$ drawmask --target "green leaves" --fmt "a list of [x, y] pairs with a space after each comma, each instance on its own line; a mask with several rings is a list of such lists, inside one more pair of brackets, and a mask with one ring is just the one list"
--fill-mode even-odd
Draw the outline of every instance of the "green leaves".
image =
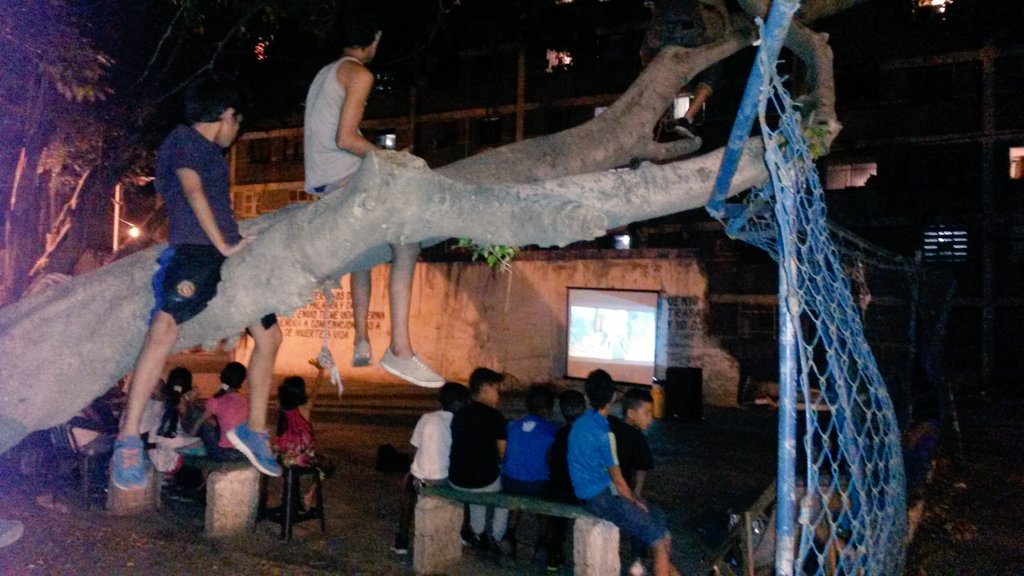
[[490, 268], [506, 272], [511, 272], [511, 261], [520, 253], [520, 248], [511, 246], [493, 245], [480, 245], [475, 243], [472, 239], [464, 238], [459, 238], [457, 246], [461, 248], [465, 248], [471, 251], [473, 261], [483, 258]]

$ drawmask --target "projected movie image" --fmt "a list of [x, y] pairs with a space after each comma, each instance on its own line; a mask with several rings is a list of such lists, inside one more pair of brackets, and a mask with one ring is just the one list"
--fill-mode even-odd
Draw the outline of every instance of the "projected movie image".
[[568, 333], [567, 376], [583, 378], [593, 369], [600, 368], [607, 370], [616, 381], [649, 384], [653, 376], [656, 341], [656, 325], [657, 293], [631, 291], [570, 289], [568, 307]]

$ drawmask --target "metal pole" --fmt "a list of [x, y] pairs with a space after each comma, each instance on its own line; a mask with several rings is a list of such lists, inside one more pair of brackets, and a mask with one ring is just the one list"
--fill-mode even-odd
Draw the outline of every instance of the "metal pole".
[[982, 52], [982, 128], [985, 136], [982, 148], [982, 182], [981, 195], [982, 217], [982, 240], [981, 244], [982, 258], [982, 297], [981, 308], [982, 324], [981, 347], [981, 375], [984, 389], [992, 386], [994, 373], [995, 323], [996, 313], [994, 303], [996, 291], [995, 281], [996, 251], [994, 181], [995, 143], [991, 137], [995, 129], [995, 62], [998, 52], [990, 43]]
[[518, 142], [523, 140], [525, 132], [525, 85], [526, 75], [525, 52], [525, 46], [520, 43], [517, 59], [517, 78], [516, 101], [515, 124], [515, 141]]
[[796, 533], [795, 514], [798, 504], [795, 474], [797, 452], [796, 421], [797, 417], [796, 394], [799, 375], [796, 326], [800, 313], [800, 303], [797, 291], [798, 264], [794, 238], [795, 226], [795, 200], [792, 194], [776, 189], [776, 201], [781, 208], [776, 210], [779, 227], [780, 248], [779, 261], [779, 391], [777, 483], [777, 509], [776, 574], [780, 576], [793, 576], [795, 567]]
[[122, 186], [120, 182], [115, 185], [114, 194], [113, 226], [112, 230], [112, 253], [116, 254], [119, 250], [120, 244], [120, 233], [121, 211], [123, 196]]
[[708, 213], [714, 217], [719, 218], [724, 215], [724, 207], [727, 191], [738, 166], [746, 141], [749, 137], [752, 123], [757, 115], [764, 74], [760, 66], [761, 62], [775, 63], [778, 57], [788, 32], [792, 16], [799, 7], [799, 0], [778, 0], [772, 2], [767, 21], [762, 29], [761, 45], [753, 68], [749, 77], [741, 103], [729, 137], [712, 193], [706, 206]]

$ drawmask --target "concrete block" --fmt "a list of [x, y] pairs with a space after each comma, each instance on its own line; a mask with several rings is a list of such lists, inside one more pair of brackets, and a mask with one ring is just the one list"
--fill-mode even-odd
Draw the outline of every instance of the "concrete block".
[[115, 516], [130, 516], [152, 511], [160, 507], [160, 484], [162, 476], [151, 466], [147, 466], [145, 488], [138, 490], [121, 490], [110, 481], [108, 488], [106, 507], [109, 514]]
[[223, 537], [235, 535], [252, 528], [255, 522], [258, 506], [260, 472], [254, 468], [210, 472], [207, 478], [206, 497], [205, 530], [207, 537]]
[[574, 575], [579, 576], [604, 576], [620, 574], [621, 565], [619, 555], [619, 529], [612, 523], [595, 518], [577, 518], [574, 522]]
[[415, 507], [415, 531], [413, 555], [413, 565], [416, 575], [442, 573], [461, 557], [460, 531], [463, 519], [463, 504], [436, 497], [420, 496]]

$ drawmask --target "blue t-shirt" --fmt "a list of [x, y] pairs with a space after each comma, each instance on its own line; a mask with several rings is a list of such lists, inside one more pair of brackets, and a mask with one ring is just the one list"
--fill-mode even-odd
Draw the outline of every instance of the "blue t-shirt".
[[619, 464], [615, 458], [614, 439], [610, 431], [608, 421], [603, 415], [592, 409], [588, 409], [573, 425], [569, 435], [568, 466], [575, 494], [581, 500], [591, 499], [607, 489], [611, 483], [610, 468]]
[[507, 423], [507, 443], [503, 470], [503, 474], [514, 479], [527, 482], [544, 481], [550, 477], [547, 462], [547, 452], [553, 442], [558, 426], [552, 422], [534, 414], [529, 414]]
[[204, 137], [191, 127], [179, 124], [165, 139], [157, 152], [155, 187], [165, 201], [168, 218], [168, 245], [179, 246], [184, 244], [211, 245], [211, 241], [201, 227], [183, 191], [176, 170], [186, 168], [194, 170], [200, 177], [204, 191], [216, 222], [226, 242], [230, 244], [237, 243], [241, 238], [231, 205], [229, 186], [230, 182], [228, 165], [219, 146]]

